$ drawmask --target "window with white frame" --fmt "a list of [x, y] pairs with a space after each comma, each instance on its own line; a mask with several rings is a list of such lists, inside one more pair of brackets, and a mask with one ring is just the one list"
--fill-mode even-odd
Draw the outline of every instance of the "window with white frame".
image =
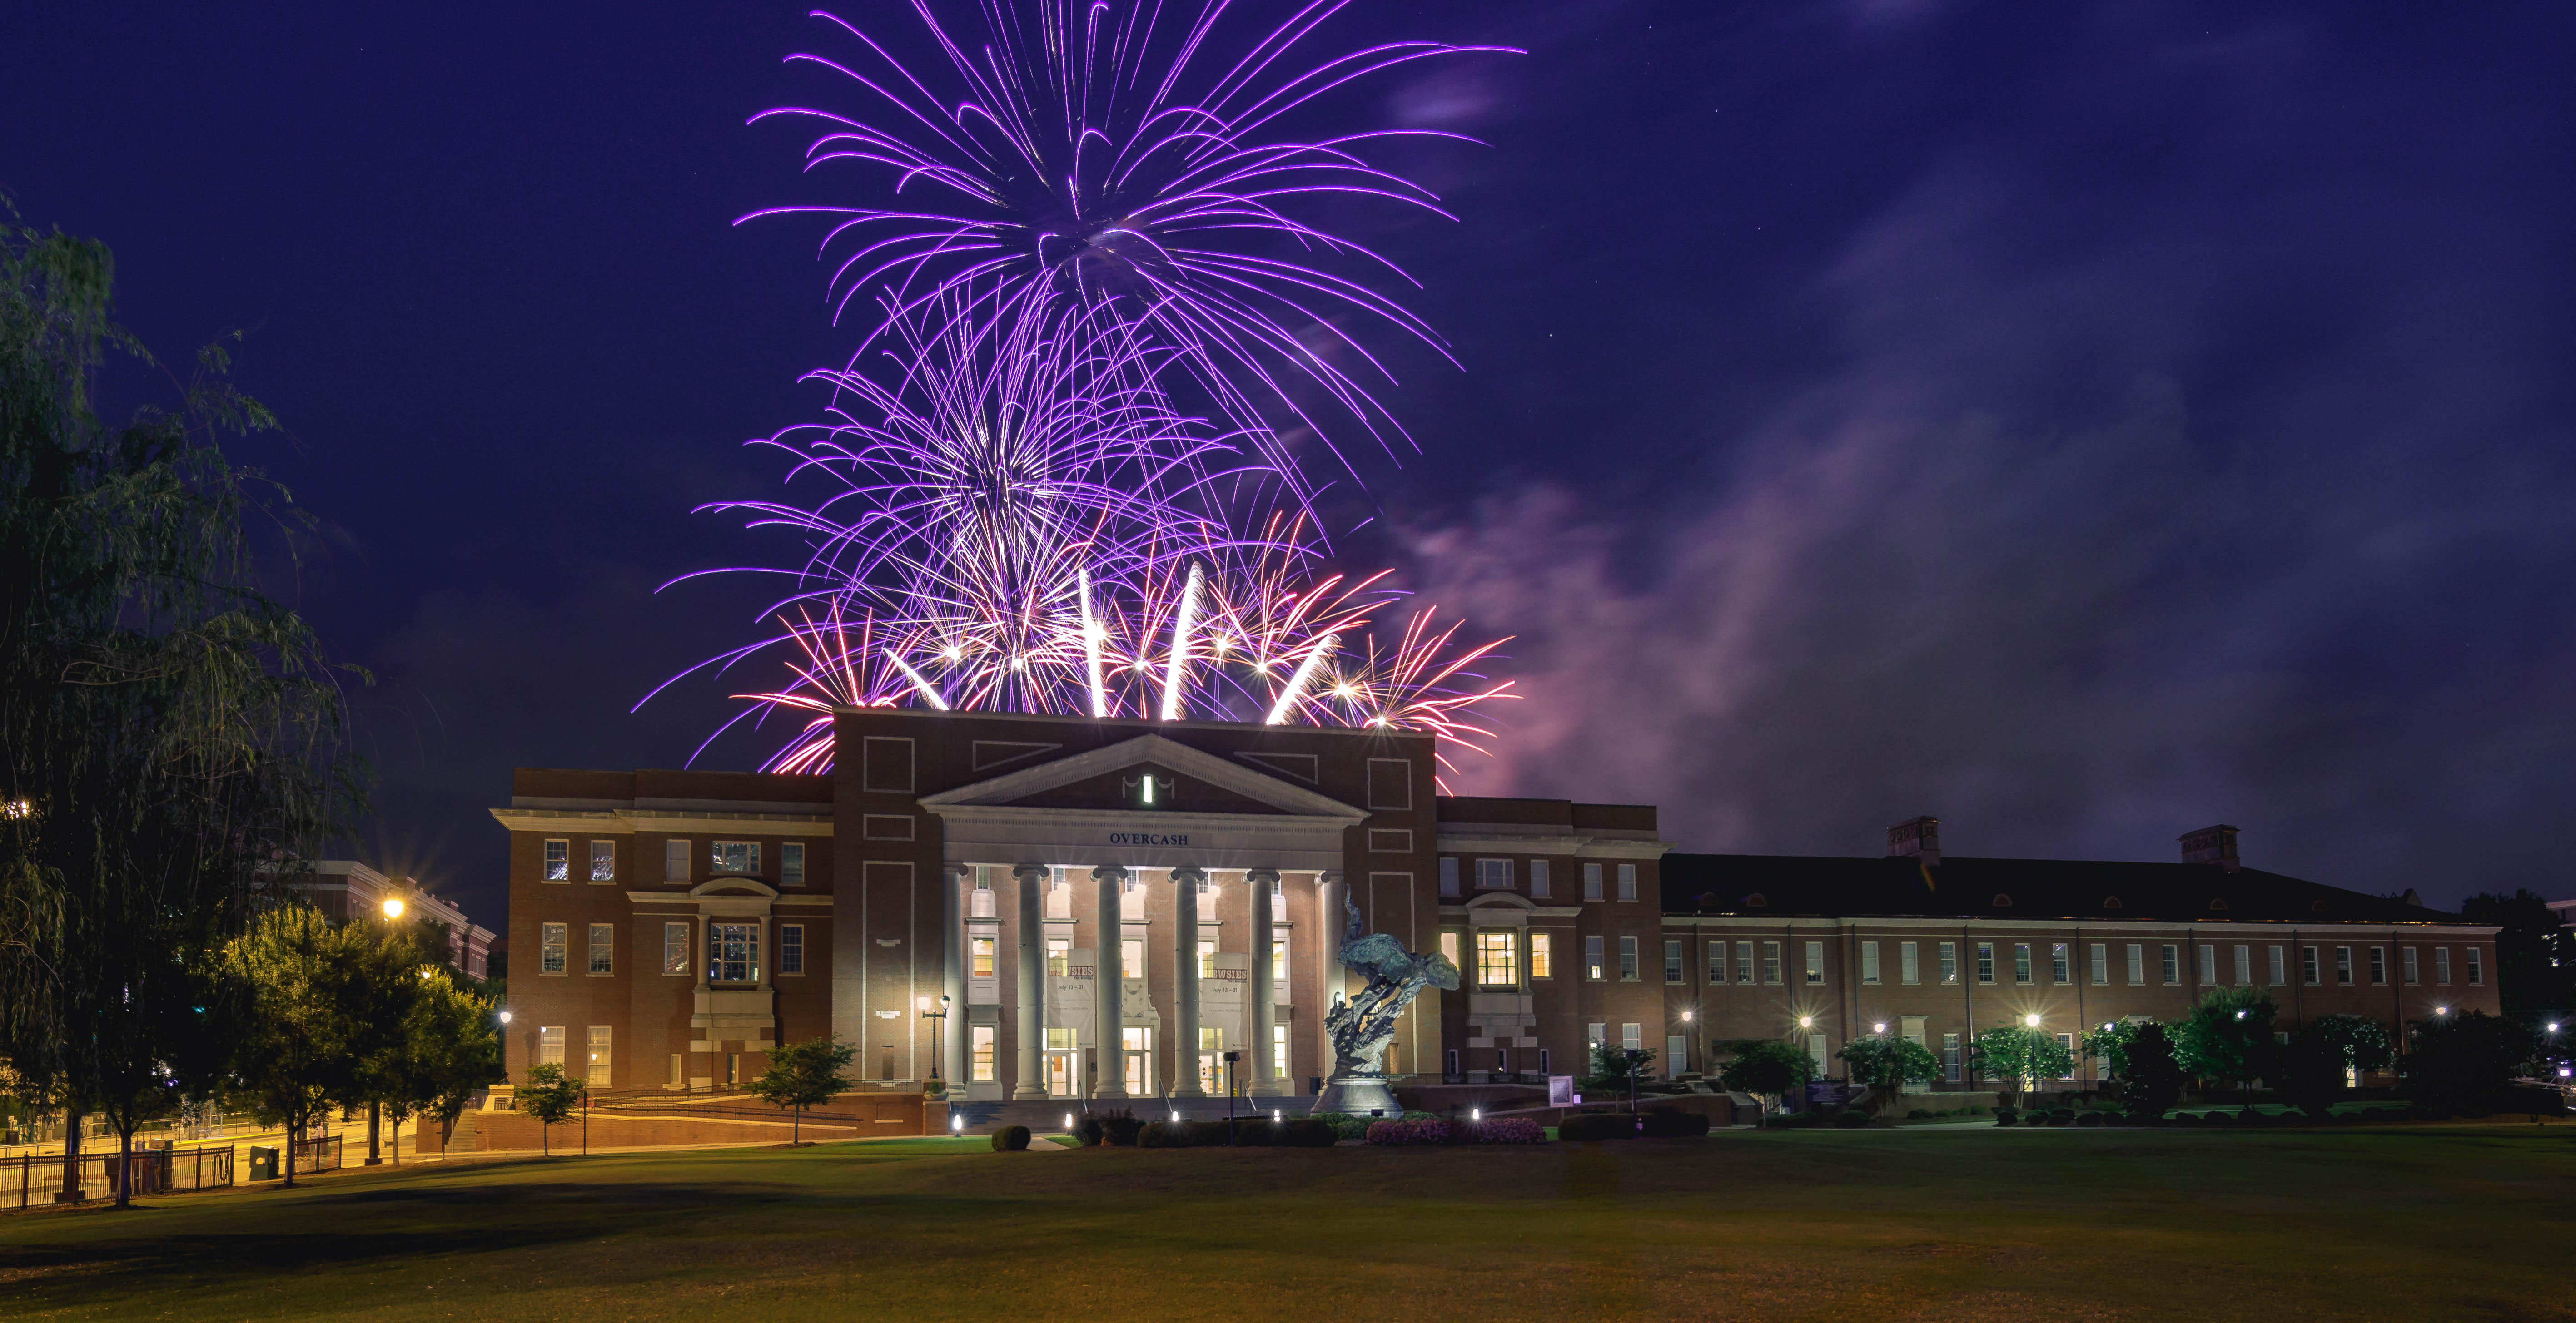
[[537, 1064], [564, 1065], [566, 1049], [566, 1027], [560, 1025], [540, 1026], [539, 1031]]
[[1121, 942], [1121, 966], [1122, 978], [1142, 980], [1146, 977], [1145, 941], [1138, 939], [1129, 939]]
[[690, 924], [683, 922], [668, 922], [663, 925], [663, 951], [662, 972], [667, 975], [687, 976], [689, 970], [690, 954], [689, 950]]
[[1980, 985], [1990, 985], [1994, 983], [1996, 974], [1994, 944], [1990, 942], [1981, 942], [1976, 944], [1976, 979]]
[[2387, 970], [2386, 947], [2374, 946], [2369, 949], [2368, 954], [2371, 984], [2384, 987], [2387, 983]]
[[586, 1082], [594, 1088], [609, 1088], [612, 1083], [612, 1026], [592, 1025], [587, 1027], [587, 1045]]
[[1513, 888], [1512, 861], [1508, 859], [1478, 858], [1475, 862], [1476, 887], [1480, 890], [1507, 890]]
[[1271, 1056], [1272, 1076], [1274, 1080], [1286, 1080], [1290, 1073], [1288, 1025], [1275, 1023], [1272, 1029], [1272, 1047]]
[[979, 935], [969, 938], [969, 977], [988, 978], [995, 976], [997, 938], [987, 935]]
[[1783, 983], [1783, 974], [1781, 944], [1776, 941], [1766, 941], [1761, 944], [1763, 982], [1767, 985], [1778, 985]]
[[1622, 1024], [1622, 1047], [1629, 1051], [1636, 1051], [1642, 1048], [1642, 1025], [1635, 1023]]
[[2091, 943], [2088, 953], [2091, 983], [2097, 985], [2107, 985], [2109, 969], [2108, 964], [2108, 945], [2104, 943]]
[[709, 862], [712, 872], [720, 874], [757, 875], [760, 871], [760, 848], [758, 842], [726, 841], [711, 842]]
[[2080, 1067], [2080, 1057], [2075, 1050], [2074, 1037], [2072, 1033], [2058, 1033], [2056, 1037], [2059, 1047], [2067, 1053], [2070, 1064], [2067, 1072], [2058, 1077], [2063, 1080], [2077, 1080]]
[[551, 882], [567, 881], [569, 876], [570, 843], [568, 839], [548, 839], [543, 842], [543, 880]]
[[1878, 984], [1880, 980], [1879, 944], [1875, 941], [1865, 941], [1860, 944], [1861, 981], [1865, 984]]
[[1587, 1025], [1586, 1041], [1589, 1046], [1599, 1046], [1607, 1043], [1607, 1024], [1599, 1022], [1594, 1022]]
[[1550, 934], [1543, 932], [1531, 932], [1530, 937], [1530, 976], [1534, 979], [1552, 979], [1552, 955]]
[[1754, 949], [1753, 943], [1747, 941], [1735, 943], [1736, 980], [1740, 984], [1752, 984], [1756, 982], [1757, 976], [1753, 955]]
[[1637, 866], [1631, 862], [1617, 865], [1618, 900], [1631, 903], [1637, 899]]
[[760, 976], [760, 927], [755, 922], [711, 922], [708, 926], [708, 981], [719, 983], [756, 983]]
[[2401, 948], [2401, 960], [2402, 980], [2405, 985], [2417, 985], [2420, 981], [2417, 948], [2410, 946]]
[[1809, 985], [1821, 985], [1825, 980], [1825, 968], [1824, 943], [1820, 939], [1804, 942], [1804, 982]]
[[780, 847], [780, 885], [784, 887], [796, 887], [806, 884], [807, 845], [802, 842], [783, 842]]
[[1453, 967], [1465, 968], [1461, 952], [1461, 935], [1454, 931], [1445, 931], [1440, 934], [1440, 948], [1442, 956], [1450, 962]]
[[1938, 970], [1940, 981], [1943, 985], [1956, 985], [1959, 981], [1957, 942], [1943, 941], [1938, 944]]
[[2070, 946], [2065, 943], [2052, 943], [2051, 948], [2052, 983], [2059, 985], [2071, 983], [2070, 956]]
[[2354, 969], [2352, 947], [2339, 945], [2336, 949], [2336, 962], [2337, 984], [2341, 986], [2351, 986], [2354, 981]]
[[2126, 946], [2127, 968], [2127, 983], [2134, 986], [2145, 984], [2143, 944], [2131, 943]]
[[2179, 946], [2175, 944], [2164, 944], [2162, 948], [2162, 968], [2163, 982], [2167, 985], [2176, 985], [2181, 983]]
[[591, 975], [607, 975], [613, 973], [613, 925], [604, 923], [588, 924], [586, 972]]
[[1597, 935], [1584, 937], [1586, 973], [1587, 980], [1600, 982], [1605, 976], [1605, 939]]
[[1551, 897], [1550, 886], [1549, 861], [1545, 859], [1531, 859], [1529, 863], [1529, 895], [1535, 899], [1547, 899]]
[[544, 975], [562, 975], [568, 972], [568, 925], [561, 923], [541, 924], [541, 946], [540, 973]]
[[1459, 897], [1461, 893], [1459, 861], [1453, 857], [1441, 857], [1439, 861], [1439, 894], [1443, 897]]
[[2446, 947], [2436, 947], [2434, 951], [2435, 981], [2437, 986], [2448, 986], [2451, 982], [2451, 973], [2450, 950]]
[[2315, 986], [2321, 982], [2318, 949], [2315, 945], [2303, 945], [2300, 950], [2302, 981], [2304, 985]]
[[1588, 901], [1600, 901], [1604, 899], [1603, 884], [1603, 866], [1596, 862], [1587, 862], [1582, 865], [1583, 871], [1583, 900]]
[[2217, 980], [2217, 947], [2206, 943], [2200, 943], [2197, 947], [2198, 977], [2203, 984], [2215, 984]]
[[2468, 984], [2472, 986], [2482, 986], [2483, 980], [2482, 952], [2480, 948], [2472, 946], [2464, 949]]
[[1920, 984], [1919, 944], [1913, 940], [1899, 943], [1900, 965], [1900, 981], [1907, 985]]
[[1484, 987], [1515, 987], [1519, 983], [1518, 949], [1515, 931], [1507, 929], [1486, 929], [1476, 932], [1476, 963], [1478, 983]]
[[2273, 986], [2287, 986], [2286, 948], [2282, 945], [2269, 945], [2267, 952], [2268, 960], [2269, 984]]
[[590, 856], [589, 880], [593, 882], [614, 882], [616, 875], [616, 843], [612, 840], [592, 839], [589, 844]]
[[2016, 943], [2013, 947], [2013, 966], [2016, 984], [2026, 985], [2033, 982], [2032, 948], [2030, 943]]
[[1069, 938], [1048, 938], [1045, 943], [1047, 974], [1053, 977], [1068, 977], [1071, 946]]
[[1619, 978], [1624, 982], [1634, 982], [1640, 979], [1639, 968], [1638, 939], [1634, 936], [1623, 936], [1619, 938], [1620, 962]]
[[2233, 947], [2235, 984], [2239, 986], [2250, 986], [2253, 981], [2252, 973], [2251, 946], [2246, 944], [2238, 944]]
[[778, 972], [783, 975], [800, 976], [806, 974], [805, 957], [805, 927], [801, 924], [781, 924], [778, 933]]
[[691, 879], [690, 852], [690, 840], [670, 837], [665, 843], [665, 867], [666, 881], [672, 883], [688, 883]]
[[996, 1081], [997, 1025], [970, 1025], [970, 1082], [987, 1083]]
[[1666, 939], [1665, 944], [1665, 982], [1673, 984], [1685, 982], [1684, 942], [1677, 939]]

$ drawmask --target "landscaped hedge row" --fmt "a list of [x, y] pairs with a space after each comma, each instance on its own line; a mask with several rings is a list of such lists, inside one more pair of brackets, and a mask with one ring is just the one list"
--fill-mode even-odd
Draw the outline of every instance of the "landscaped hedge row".
[[1145, 1148], [1223, 1147], [1227, 1145], [1257, 1147], [1330, 1147], [1337, 1141], [1331, 1126], [1309, 1118], [1299, 1117], [1274, 1121], [1264, 1118], [1241, 1118], [1231, 1125], [1225, 1120], [1195, 1120], [1155, 1122], [1143, 1126], [1138, 1143]]
[[1490, 1120], [1449, 1120], [1426, 1115], [1415, 1115], [1395, 1120], [1378, 1120], [1369, 1125], [1363, 1137], [1371, 1145], [1400, 1146], [1501, 1144], [1528, 1144], [1545, 1142], [1545, 1129], [1538, 1122], [1524, 1118], [1498, 1118]]

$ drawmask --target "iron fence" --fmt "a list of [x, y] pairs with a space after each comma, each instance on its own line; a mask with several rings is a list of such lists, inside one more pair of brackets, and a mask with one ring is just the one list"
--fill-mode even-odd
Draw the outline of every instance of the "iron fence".
[[[53, 1201], [65, 1188], [77, 1188], [89, 1197], [114, 1197], [119, 1155], [112, 1151], [103, 1153], [85, 1152], [73, 1160], [76, 1172], [72, 1186], [65, 1185], [66, 1162], [62, 1155], [23, 1154], [0, 1160], [0, 1207], [24, 1208]], [[133, 1195], [168, 1194], [229, 1187], [234, 1181], [234, 1149], [229, 1146], [205, 1146], [186, 1150], [172, 1148], [138, 1149], [125, 1161]]]

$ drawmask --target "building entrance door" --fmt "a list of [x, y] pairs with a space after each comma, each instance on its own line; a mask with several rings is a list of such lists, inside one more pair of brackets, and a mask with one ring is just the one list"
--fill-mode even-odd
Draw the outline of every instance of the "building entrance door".
[[1150, 1096], [1152, 1091], [1150, 1027], [1129, 1027], [1123, 1029], [1125, 1068], [1125, 1088], [1131, 1097]]
[[[1900, 1016], [1900, 1036], [1918, 1046], [1929, 1050], [1926, 1038], [1926, 1016]], [[1908, 1080], [1902, 1087], [1902, 1091], [1909, 1094], [1930, 1092], [1929, 1082]]]
[[1045, 1031], [1044, 1075], [1049, 1096], [1057, 1098], [1075, 1098], [1079, 1090], [1073, 1029], [1051, 1028]]

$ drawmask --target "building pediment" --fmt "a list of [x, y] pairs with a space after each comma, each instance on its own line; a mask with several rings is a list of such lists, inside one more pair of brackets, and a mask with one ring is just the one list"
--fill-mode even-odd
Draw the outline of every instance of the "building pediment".
[[752, 877], [735, 875], [716, 876], [691, 888], [687, 895], [699, 898], [726, 896], [775, 898], [780, 894], [776, 889]]
[[[1366, 818], [1365, 811], [1243, 763], [1212, 755], [1157, 735], [1149, 734], [922, 798], [919, 803], [934, 812], [982, 808], [1066, 809], [1079, 810], [1328, 818], [1355, 824]], [[1150, 803], [1141, 794], [1141, 782], [1148, 777], [1155, 781]]]

